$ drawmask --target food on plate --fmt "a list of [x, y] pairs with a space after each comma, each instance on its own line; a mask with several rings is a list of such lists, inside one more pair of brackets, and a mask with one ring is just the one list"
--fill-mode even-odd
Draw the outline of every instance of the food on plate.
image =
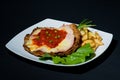
[[38, 56], [42, 56], [46, 53], [50, 53], [48, 54], [52, 55], [56, 56], [54, 55], [64, 56], [70, 54], [75, 51], [79, 46], [80, 48], [80, 33], [75, 24], [71, 24], [67, 25], [62, 25], [62, 26], [58, 28], [48, 27], [42, 27], [38, 28], [38, 27], [33, 30], [31, 34], [27, 34], [24, 39], [24, 45], [23, 45], [25, 50], [33, 54], [34, 55]]
[[89, 43], [93, 50], [95, 51], [99, 46], [103, 45], [102, 38], [99, 34], [98, 32], [93, 32], [88, 29], [88, 27], [95, 26], [97, 26], [90, 23], [92, 22], [92, 21], [85, 19], [78, 25], [79, 32], [80, 30], [81, 38], [81, 42], [82, 40], [81, 46], [86, 45], [84, 44]]
[[24, 38], [24, 42], [23, 46], [25, 50], [34, 55], [40, 57], [39, 59], [42, 60], [51, 60], [56, 64], [66, 64], [64, 65], [76, 64], [84, 62], [94, 57], [95, 56], [95, 52], [98, 47], [104, 45], [103, 41], [102, 43], [102, 38], [99, 34], [98, 32], [93, 32], [88, 29], [88, 27], [95, 26], [97, 26], [90, 23], [93, 22], [86, 19], [79, 24], [78, 25], [76, 24], [70, 23], [72, 24], [64, 24], [58, 28], [50, 27], [38, 27], [34, 29], [33, 30], [30, 34], [26, 34], [26, 36]]
[[[94, 51], [91, 47], [90, 44], [86, 43], [88, 44], [86, 44], [83, 46], [79, 48], [74, 52], [72, 54], [68, 55], [65, 57], [56, 56], [52, 56], [52, 60], [54, 60], [52, 61], [56, 64], [62, 63], [61, 64], [69, 65], [81, 63], [93, 58], [95, 55]], [[43, 57], [42, 58], [44, 61], [46, 57], [47, 58], [50, 59], [51, 57], [51, 56], [48, 56], [48, 54], [47, 55], [43, 55], [45, 56]], [[41, 58], [40, 58], [40, 59], [41, 59]]]
[[89, 31], [87, 28], [83, 28], [80, 30], [81, 36], [82, 40], [81, 38], [82, 42], [81, 46], [86, 45], [84, 44], [89, 43], [94, 50], [96, 50], [99, 46], [103, 45], [102, 39], [100, 35], [99, 36], [98, 32], [93, 32]]

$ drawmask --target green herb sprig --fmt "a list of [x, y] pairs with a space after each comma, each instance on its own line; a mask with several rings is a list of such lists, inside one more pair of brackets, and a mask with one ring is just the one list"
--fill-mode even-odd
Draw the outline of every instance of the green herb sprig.
[[95, 26], [97, 25], [92, 24], [92, 21], [87, 19], [83, 19], [85, 20], [81, 21], [79, 25], [77, 26], [79, 30], [80, 29], [86, 27], [90, 27]]

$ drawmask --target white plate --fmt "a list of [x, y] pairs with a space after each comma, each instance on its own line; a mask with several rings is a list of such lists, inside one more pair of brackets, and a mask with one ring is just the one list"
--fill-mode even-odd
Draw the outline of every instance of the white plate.
[[48, 26], [49, 27], [59, 27], [63, 24], [71, 24], [68, 22], [60, 21], [52, 19], [47, 18], [47, 19], [44, 20], [28, 28], [21, 32], [9, 41], [5, 46], [11, 51], [18, 55], [30, 60], [37, 62], [51, 65], [60, 66], [77, 66], [85, 64], [93, 60], [98, 57], [102, 54], [103, 54], [106, 49], [107, 49], [110, 44], [112, 40], [113, 36], [111, 33], [104, 32], [93, 28], [89, 28], [90, 30], [94, 32], [95, 31], [97, 31], [103, 39], [103, 41], [104, 45], [99, 47], [98, 48], [95, 53], [96, 55], [95, 57], [83, 63], [72, 65], [55, 64], [50, 60], [45, 61], [39, 60], [39, 57], [37, 57], [31, 54], [24, 50], [23, 46], [24, 40], [25, 35], [29, 33], [31, 33], [34, 28], [43, 26], [44, 27]]

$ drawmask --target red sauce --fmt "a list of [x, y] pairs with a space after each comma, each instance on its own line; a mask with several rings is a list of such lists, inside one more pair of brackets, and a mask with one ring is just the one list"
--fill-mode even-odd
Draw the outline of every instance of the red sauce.
[[39, 34], [35, 35], [36, 37], [37, 38], [33, 39], [34, 44], [39, 46], [46, 45], [51, 48], [55, 48], [57, 45], [58, 47], [58, 45], [66, 36], [67, 32], [63, 31], [65, 30], [50, 29], [45, 29], [41, 30], [41, 32]]

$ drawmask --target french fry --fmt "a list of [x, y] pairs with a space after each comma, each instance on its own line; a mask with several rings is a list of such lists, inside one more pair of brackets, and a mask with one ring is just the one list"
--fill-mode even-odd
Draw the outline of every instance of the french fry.
[[95, 43], [99, 45], [99, 46], [103, 45], [102, 41], [101, 41], [98, 39], [94, 39]]
[[101, 41], [102, 39], [100, 35], [96, 32], [95, 31], [95, 35], [97, 39]]
[[81, 36], [85, 35], [85, 31], [83, 30], [80, 31]]
[[90, 32], [87, 34], [89, 35], [89, 39], [93, 39], [97, 37], [96, 36], [94, 33]]
[[86, 34], [82, 36], [82, 41], [84, 41], [88, 39], [88, 34]]
[[83, 40], [82, 46], [88, 43], [90, 43], [90, 45], [92, 48], [95, 47], [96, 44], [95, 44], [94, 40], [85, 40], [84, 42]]
[[102, 41], [102, 37], [100, 36], [98, 32], [92, 32], [87, 29], [88, 28], [84, 28], [80, 30], [81, 36], [82, 38], [82, 42], [81, 46], [86, 45], [84, 44], [90, 43], [91, 46], [95, 51], [99, 46], [104, 45]]

